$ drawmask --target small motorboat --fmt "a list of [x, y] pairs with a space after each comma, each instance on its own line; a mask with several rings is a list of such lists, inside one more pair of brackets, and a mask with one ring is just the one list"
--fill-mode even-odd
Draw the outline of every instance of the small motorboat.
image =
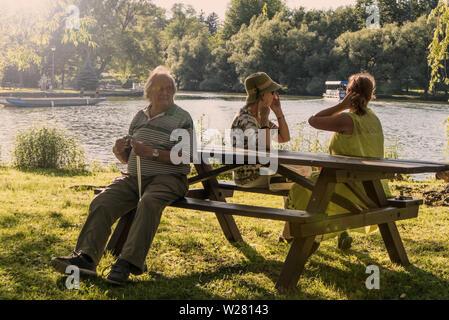
[[95, 105], [102, 102], [106, 101], [106, 98], [101, 98], [79, 97], [64, 97], [60, 98], [6, 98], [7, 103], [13, 105], [23, 107], [51, 107], [74, 106], [86, 106]]
[[342, 101], [346, 96], [346, 90], [348, 83], [347, 81], [326, 81], [325, 83], [326, 87], [326, 91], [323, 95], [324, 100], [329, 100]]

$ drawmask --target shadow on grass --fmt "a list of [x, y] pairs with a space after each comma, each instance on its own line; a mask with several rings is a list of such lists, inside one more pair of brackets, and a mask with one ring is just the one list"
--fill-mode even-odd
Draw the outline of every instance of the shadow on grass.
[[36, 174], [38, 175], [56, 177], [69, 177], [86, 176], [90, 176], [94, 174], [90, 171], [86, 170], [80, 170], [58, 169], [45, 169], [41, 168], [37, 169], [28, 169], [12, 167], [4, 167], [5, 169], [9, 168], [11, 169], [15, 169], [21, 172], [26, 173]]
[[[271, 289], [243, 278], [231, 287], [238, 286], [239, 292], [229, 294], [218, 292], [211, 285], [215, 280], [231, 279], [228, 277], [250, 274], [265, 274], [275, 284], [281, 272], [283, 261], [266, 259], [255, 249], [245, 242], [232, 243], [233, 247], [240, 251], [250, 261], [228, 265], [218, 266], [209, 271], [196, 272], [170, 277], [154, 271], [149, 272], [149, 280], [134, 278], [131, 283], [123, 287], [116, 287], [106, 283], [102, 277], [82, 277], [84, 291], [69, 293], [65, 286], [66, 276], [61, 275], [55, 283], [53, 271], [50, 266], [50, 260], [54, 252], [50, 249], [54, 244], [62, 241], [57, 235], [47, 235], [31, 237], [22, 232], [2, 236], [0, 240], [5, 248], [11, 248], [8, 255], [0, 254], [0, 268], [6, 271], [9, 279], [10, 292], [1, 293], [0, 298], [27, 298], [30, 294], [30, 290], [34, 290], [44, 299], [85, 298], [90, 287], [95, 286], [95, 297], [107, 297], [113, 299], [169, 299], [174, 300], [183, 299], [187, 300], [194, 299], [214, 300], [227, 299], [255, 299], [327, 299], [326, 292], [318, 286], [322, 283], [329, 290], [339, 292], [350, 299], [398, 299], [404, 292], [407, 299], [449, 299], [449, 281], [431, 272], [412, 266], [390, 269], [375, 258], [362, 252], [354, 250], [343, 252], [337, 249], [325, 251], [320, 249], [309, 259], [296, 287], [286, 294], [275, 294]], [[368, 290], [365, 285], [368, 275], [365, 267], [370, 265], [377, 265], [380, 269], [380, 290]], [[424, 247], [433, 247], [438, 245], [446, 251], [447, 248], [433, 241], [424, 241]], [[304, 290], [305, 286], [316, 285], [316, 290]], [[57, 221], [63, 217], [56, 214], [52, 217]], [[421, 241], [415, 245], [423, 245]], [[386, 249], [384, 256], [388, 257]]]
[[[448, 299], [449, 295], [449, 281], [430, 272], [421, 269], [412, 265], [406, 266], [398, 266], [400, 270], [394, 270], [386, 268], [384, 264], [369, 255], [359, 251], [351, 250], [343, 252], [336, 249], [335, 254], [328, 254], [318, 251], [316, 254], [321, 258], [342, 266], [337, 268], [326, 263], [318, 262], [312, 257], [308, 263], [308, 268], [317, 270], [319, 271], [314, 274], [306, 269], [304, 276], [309, 277], [319, 277], [323, 282], [332, 287], [345, 293], [349, 299], [399, 299], [402, 294], [406, 294], [406, 299]], [[372, 265], [378, 266], [380, 270], [380, 290], [368, 290], [366, 287], [366, 280], [372, 273], [366, 273], [366, 267]], [[355, 255], [358, 261], [354, 262], [347, 258], [351, 255]], [[385, 248], [385, 254], [388, 258], [388, 254]]]
[[406, 247], [408, 252], [417, 255], [422, 254], [427, 252], [431, 254], [445, 257], [449, 257], [449, 248], [448, 244], [432, 240], [424, 239], [417, 241], [410, 238], [403, 238]]

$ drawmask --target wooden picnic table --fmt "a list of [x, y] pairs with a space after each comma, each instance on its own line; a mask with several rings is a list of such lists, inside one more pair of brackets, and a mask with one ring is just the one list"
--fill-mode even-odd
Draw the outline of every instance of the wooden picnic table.
[[[378, 225], [389, 256], [392, 262], [405, 266], [410, 264], [395, 222], [417, 217], [422, 200], [397, 198], [388, 200], [380, 180], [390, 178], [397, 174], [435, 173], [449, 170], [449, 164], [422, 161], [394, 160], [346, 157], [323, 154], [280, 151], [273, 155], [245, 150], [215, 149], [213, 153], [209, 150], [198, 152], [203, 162], [194, 165], [198, 174], [188, 180], [191, 185], [201, 182], [204, 188], [190, 190], [186, 197], [172, 204], [174, 207], [204, 211], [214, 212], [226, 238], [231, 242], [244, 241], [232, 216], [236, 215], [289, 222], [293, 240], [276, 285], [278, 290], [285, 290], [296, 286], [310, 253], [316, 236], [367, 226]], [[268, 161], [278, 161], [277, 173], [312, 191], [306, 211], [271, 208], [226, 202], [226, 198], [232, 197], [234, 191], [251, 192], [283, 196], [287, 195], [289, 191], [271, 191], [267, 189], [249, 189], [237, 187], [233, 182], [218, 181], [217, 176], [252, 162], [259, 155], [256, 161], [267, 165]], [[135, 210], [122, 218], [108, 244], [107, 250], [118, 256], [125, 241], [134, 216]], [[368, 209], [364, 209], [334, 192], [336, 183], [344, 183]], [[318, 179], [314, 182], [297, 173], [295, 166], [321, 167]], [[328, 216], [325, 212], [330, 201], [346, 209], [350, 213]], [[222, 163], [230, 163], [213, 170], [207, 159], [213, 159]], [[359, 189], [361, 184], [364, 190]]]

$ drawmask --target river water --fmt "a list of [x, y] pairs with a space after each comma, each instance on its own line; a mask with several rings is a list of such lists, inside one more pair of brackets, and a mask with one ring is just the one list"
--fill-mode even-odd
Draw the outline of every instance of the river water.
[[[92, 160], [99, 160], [105, 165], [116, 162], [111, 150], [116, 139], [127, 134], [128, 127], [134, 115], [141, 109], [147, 106], [147, 102], [142, 99], [123, 99], [119, 100], [111, 100], [96, 106], [41, 108], [0, 107], [0, 134], [1, 160], [8, 162], [13, 145], [15, 134], [18, 130], [23, 129], [35, 124], [53, 123], [76, 135], [85, 149], [87, 157]], [[446, 145], [445, 126], [444, 122], [449, 115], [448, 104], [390, 102], [374, 101], [369, 105], [378, 116], [382, 123], [387, 147], [391, 141], [398, 141], [398, 158], [436, 161], [445, 161], [445, 155], [444, 150]], [[176, 98], [175, 102], [190, 113], [196, 126], [205, 129], [214, 129], [223, 130], [229, 128], [234, 116], [243, 105], [244, 97], [238, 96], [202, 93], [179, 93]], [[304, 123], [309, 117], [323, 109], [332, 106], [332, 102], [319, 99], [313, 100], [297, 98], [281, 99], [282, 106], [293, 137], [298, 134], [298, 127], [302, 128], [302, 135], [313, 137], [317, 135], [323, 147], [331, 137], [331, 133], [318, 132]]]

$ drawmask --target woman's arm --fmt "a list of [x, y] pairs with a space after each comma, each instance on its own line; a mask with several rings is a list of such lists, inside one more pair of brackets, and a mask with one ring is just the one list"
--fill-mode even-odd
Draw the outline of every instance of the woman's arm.
[[348, 94], [344, 100], [339, 104], [333, 107], [323, 110], [317, 114], [308, 119], [309, 124], [316, 129], [335, 132], [346, 134], [353, 134], [354, 124], [352, 118], [346, 114], [342, 114], [342, 112], [351, 108], [352, 104], [352, 98], [355, 96], [352, 94]]
[[273, 102], [271, 108], [275, 114], [277, 118], [279, 125], [279, 129], [278, 142], [281, 143], [286, 143], [290, 141], [290, 135], [289, 128], [284, 115], [281, 107], [280, 98], [278, 93], [276, 93], [273, 99]]

